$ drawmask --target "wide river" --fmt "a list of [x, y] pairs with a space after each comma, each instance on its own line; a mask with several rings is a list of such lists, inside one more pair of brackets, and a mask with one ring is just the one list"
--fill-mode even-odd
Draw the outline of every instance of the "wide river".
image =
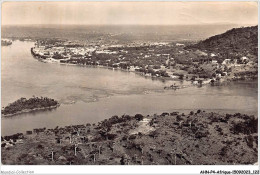
[[[54, 64], [41, 62], [33, 58], [30, 52], [30, 48], [35, 44], [32, 42], [27, 42], [15, 41], [11, 46], [2, 46], [1, 73], [1, 106], [3, 107], [16, 100], [22, 97], [44, 96], [56, 99], [61, 103], [60, 107], [54, 110], [29, 113], [1, 119], [1, 129], [2, 135], [8, 135], [29, 130], [40, 127], [53, 128], [57, 126], [64, 126], [74, 124], [84, 124], [97, 122], [114, 115], [133, 114], [139, 113], [148, 114], [177, 111], [182, 111], [187, 112], [192, 110], [203, 109], [207, 111], [214, 111], [234, 113], [238, 112], [257, 115], [257, 97], [258, 91], [256, 82], [233, 83], [228, 86], [214, 87], [208, 86], [204, 86], [200, 88], [193, 87], [177, 90], [163, 90], [163, 87], [175, 83], [171, 81], [163, 81], [146, 78], [131, 72], [126, 72], [101, 68], [95, 68]], [[190, 82], [182, 82], [187, 84]]]

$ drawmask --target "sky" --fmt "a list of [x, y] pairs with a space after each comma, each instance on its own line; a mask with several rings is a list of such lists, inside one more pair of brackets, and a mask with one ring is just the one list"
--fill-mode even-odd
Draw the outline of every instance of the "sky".
[[2, 25], [14, 25], [37, 24], [66, 24], [89, 25], [120, 25], [124, 24], [129, 25], [178, 25], [201, 24], [208, 24], [225, 23], [254, 25], [258, 24], [258, 6], [257, 2], [4, 2], [2, 5]]

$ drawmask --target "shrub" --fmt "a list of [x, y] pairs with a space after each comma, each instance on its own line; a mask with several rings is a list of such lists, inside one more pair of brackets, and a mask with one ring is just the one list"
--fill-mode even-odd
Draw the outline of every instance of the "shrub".
[[170, 114], [166, 112], [165, 112], [164, 112], [160, 115], [162, 116], [166, 116]]
[[129, 136], [130, 141], [132, 139], [136, 139], [136, 136], [134, 135], [130, 135], [132, 136]]
[[258, 131], [258, 119], [253, 117], [249, 118], [251, 119], [246, 120], [243, 122], [237, 123], [233, 123], [233, 125], [230, 130], [235, 134], [237, 134], [241, 133], [245, 134], [249, 135], [247, 134], [257, 133]]
[[127, 136], [123, 136], [122, 138], [123, 142], [125, 140], [127, 140]]
[[36, 147], [39, 149], [43, 149], [44, 147], [40, 144]]
[[154, 131], [151, 131], [149, 134], [150, 137], [154, 138], [158, 136], [159, 135], [158, 132]]
[[115, 134], [107, 134], [108, 141], [109, 140], [114, 140], [115, 139], [117, 135]]
[[144, 116], [140, 114], [136, 114], [135, 117], [135, 119], [139, 121], [143, 120]]
[[249, 147], [252, 148], [253, 148], [253, 144], [254, 140], [253, 136], [249, 135], [250, 136], [245, 137], [246, 142]]
[[183, 80], [184, 79], [184, 75], [182, 74], [180, 74], [179, 77], [180, 80]]
[[223, 147], [220, 151], [219, 155], [224, 156], [226, 155], [228, 151], [228, 147], [226, 146], [224, 147]]
[[178, 114], [176, 118], [177, 120], [178, 121], [183, 120], [181, 116], [179, 115]]
[[205, 132], [202, 131], [200, 131], [195, 134], [195, 138], [201, 139], [199, 138], [208, 137], [206, 136], [210, 133], [203, 131]]

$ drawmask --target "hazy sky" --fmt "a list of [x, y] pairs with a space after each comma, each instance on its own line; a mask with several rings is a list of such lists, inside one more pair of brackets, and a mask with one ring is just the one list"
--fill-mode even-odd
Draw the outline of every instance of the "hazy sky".
[[165, 25], [184, 24], [197, 24], [220, 23], [250, 24], [254, 25], [258, 24], [258, 6], [257, 2], [4, 2], [2, 5], [2, 25], [17, 24], [150, 24], [154, 25], [159, 24]]

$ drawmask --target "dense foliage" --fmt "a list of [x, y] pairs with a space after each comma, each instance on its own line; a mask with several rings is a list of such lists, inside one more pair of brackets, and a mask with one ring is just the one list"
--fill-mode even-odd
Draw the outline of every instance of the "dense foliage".
[[194, 45], [188, 46], [187, 49], [197, 49], [211, 51], [215, 51], [222, 54], [223, 55], [233, 53], [240, 54], [238, 55], [248, 53], [257, 56], [258, 44], [258, 26], [255, 26], [251, 27], [234, 28], [222, 34], [213, 36], [209, 38]]
[[26, 110], [32, 110], [38, 108], [43, 108], [50, 107], [58, 105], [58, 102], [53, 99], [45, 97], [40, 97], [42, 98], [36, 97], [34, 97], [29, 99], [23, 98], [21, 98], [12, 103], [7, 106], [1, 111], [3, 115], [14, 114], [21, 111]]

